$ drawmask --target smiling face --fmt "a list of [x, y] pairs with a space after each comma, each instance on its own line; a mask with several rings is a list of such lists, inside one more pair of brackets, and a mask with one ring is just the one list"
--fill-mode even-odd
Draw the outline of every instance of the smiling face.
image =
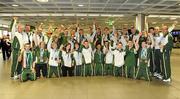
[[30, 44], [25, 44], [24, 47], [26, 51], [29, 51], [31, 47]]
[[79, 44], [77, 43], [75, 43], [75, 48], [76, 50], [79, 49]]
[[40, 44], [40, 48], [43, 49], [45, 48], [45, 42], [41, 42]]
[[122, 43], [118, 43], [117, 46], [118, 49], [122, 49]]
[[128, 45], [130, 48], [133, 47], [133, 42], [132, 41], [128, 41]]
[[101, 50], [101, 45], [99, 43], [97, 46], [98, 51], [99, 50]]
[[71, 48], [71, 44], [68, 44], [66, 47], [66, 51], [70, 50]]
[[109, 34], [109, 28], [106, 27], [104, 30], [105, 35], [106, 34]]
[[163, 26], [162, 29], [162, 31], [164, 35], [168, 33], [168, 27], [167, 26]]
[[152, 34], [154, 34], [155, 33], [154, 29], [151, 29], [148, 31]]
[[159, 32], [159, 27], [155, 27], [154, 33], [155, 32], [157, 35]]
[[88, 42], [87, 41], [85, 42], [84, 43], [85, 48], [88, 48], [89, 46]]
[[84, 33], [83, 29], [80, 29], [79, 32], [82, 36]]
[[18, 32], [21, 33], [22, 33], [23, 29], [23, 26], [22, 25], [18, 25]]
[[30, 27], [31, 26], [27, 25], [25, 27], [25, 32], [30, 32]]
[[146, 42], [142, 42], [141, 46], [143, 47], [141, 48], [146, 48]]

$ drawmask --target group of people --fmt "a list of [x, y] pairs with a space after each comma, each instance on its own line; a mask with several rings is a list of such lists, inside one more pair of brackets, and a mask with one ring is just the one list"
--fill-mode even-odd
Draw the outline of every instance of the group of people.
[[77, 25], [74, 29], [70, 30], [64, 27], [56, 28], [58, 32], [50, 34], [43, 33], [43, 28], [38, 27], [34, 33], [30, 32], [30, 26], [26, 24], [23, 32], [23, 26], [19, 24], [19, 25], [16, 24], [17, 18], [14, 18], [12, 29], [12, 57], [13, 55], [11, 70], [11, 78], [18, 78], [22, 81], [32, 80], [36, 80], [38, 78], [64, 77], [69, 76], [110, 76], [123, 77], [135, 79], [143, 79], [149, 81], [153, 80], [150, 78], [155, 77], [165, 82], [171, 82], [171, 68], [170, 59], [171, 53], [173, 46], [173, 38], [170, 32], [172, 31], [176, 24], [175, 22], [171, 27], [165, 26], [162, 27], [162, 31], [160, 31], [159, 27], [150, 27], [148, 31], [144, 31], [140, 32], [133, 26], [128, 30], [127, 28], [123, 28], [122, 31], [119, 31], [114, 28], [114, 26], [112, 30], [107, 27], [103, 29], [98, 27], [94, 22], [88, 33], [84, 33], [84, 30]]

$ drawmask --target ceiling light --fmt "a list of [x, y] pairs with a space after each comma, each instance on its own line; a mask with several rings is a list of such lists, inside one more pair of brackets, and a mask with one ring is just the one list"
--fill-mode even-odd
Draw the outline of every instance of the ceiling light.
[[123, 17], [125, 15], [120, 14], [118, 15], [113, 15], [113, 17]]
[[80, 4], [77, 6], [82, 7], [85, 5]]
[[99, 14], [88, 14], [88, 16], [99, 16]]
[[101, 14], [101, 16], [106, 17], [111, 17], [113, 15], [109, 14]]
[[11, 5], [14, 7], [18, 7], [20, 5], [14, 4]]
[[150, 15], [147, 17], [159, 17], [159, 15]]
[[49, 1], [47, 0], [36, 0], [39, 2], [43, 2], [44, 3]]
[[75, 14], [62, 14], [65, 16], [75, 16]]
[[51, 14], [51, 16], [63, 16], [63, 14], [62, 14], [54, 13], [56, 14]]
[[175, 17], [171, 17], [170, 20], [174, 20], [178, 18]]
[[87, 14], [76, 14], [76, 16], [87, 16]]

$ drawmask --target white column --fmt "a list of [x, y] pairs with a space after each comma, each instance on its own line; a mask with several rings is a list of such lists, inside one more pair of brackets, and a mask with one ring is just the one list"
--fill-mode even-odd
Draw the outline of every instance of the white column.
[[145, 14], [137, 14], [136, 19], [136, 30], [137, 28], [140, 32], [148, 28], [147, 25], [146, 21], [146, 17]]

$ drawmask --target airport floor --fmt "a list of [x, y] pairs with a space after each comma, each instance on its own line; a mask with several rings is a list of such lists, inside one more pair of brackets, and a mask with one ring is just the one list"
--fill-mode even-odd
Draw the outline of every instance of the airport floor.
[[0, 99], [180, 99], [180, 49], [174, 49], [172, 55], [171, 59], [172, 69], [172, 82], [170, 83], [165, 83], [156, 79], [150, 82], [139, 80], [126, 79], [121, 77], [112, 77], [108, 76], [104, 77], [69, 77], [63, 78], [39, 79], [35, 81], [29, 81], [22, 83], [18, 80], [12, 80], [9, 75], [10, 73], [10, 66], [11, 62], [10, 60], [6, 61], [3, 61], [2, 56], [0, 59]]

